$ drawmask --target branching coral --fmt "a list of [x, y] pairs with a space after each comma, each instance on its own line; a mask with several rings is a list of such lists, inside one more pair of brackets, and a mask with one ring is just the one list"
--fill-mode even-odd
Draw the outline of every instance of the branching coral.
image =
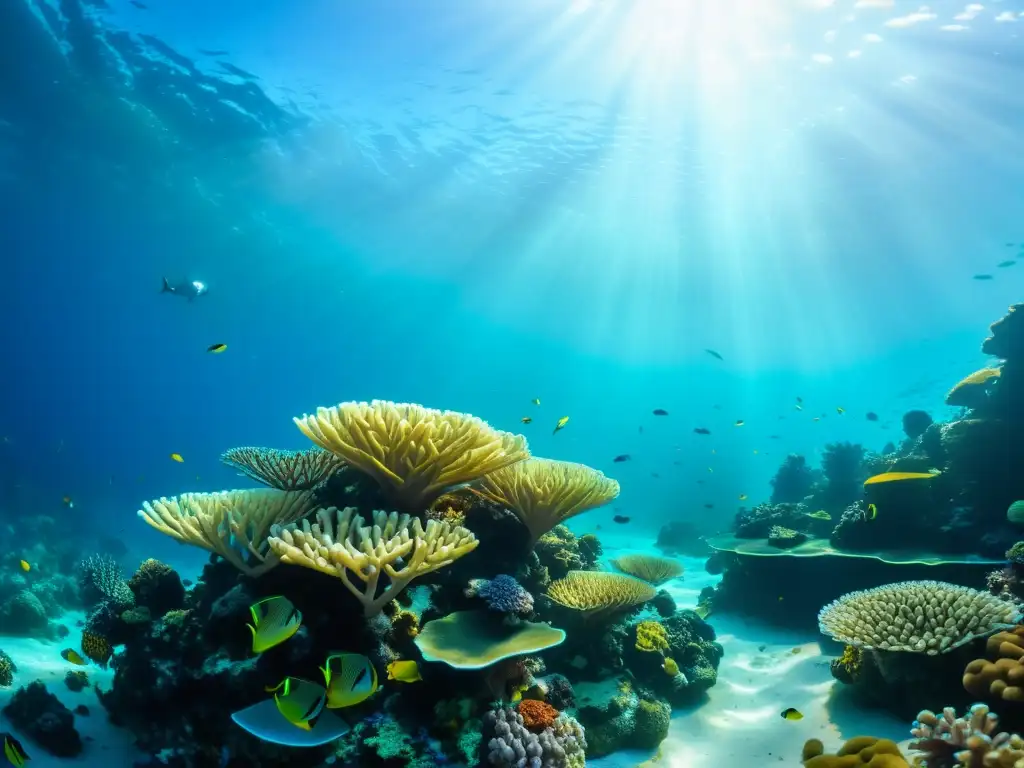
[[955, 765], [974, 766], [1013, 766], [1014, 760], [1008, 763], [984, 761], [987, 753], [1001, 751], [1010, 744], [1011, 736], [1005, 733], [997, 733], [998, 716], [990, 711], [986, 704], [974, 704], [967, 716], [957, 717], [953, 707], [946, 707], [939, 716], [929, 710], [920, 711], [910, 731], [914, 738], [908, 746], [915, 752], [915, 764], [935, 768], [951, 768]]
[[138, 515], [151, 526], [183, 543], [194, 545], [215, 553], [247, 575], [259, 576], [278, 564], [279, 557], [267, 548], [267, 534], [273, 526], [293, 523], [310, 512], [314, 505], [310, 491], [282, 491], [275, 489], [226, 491], [211, 493], [191, 493], [144, 503]]
[[480, 495], [513, 511], [530, 531], [532, 542], [536, 542], [541, 536], [570, 518], [613, 501], [619, 495], [619, 484], [599, 471], [581, 464], [537, 458], [527, 460], [487, 474], [472, 490]]
[[984, 637], [1012, 626], [1018, 618], [1018, 611], [1013, 605], [987, 593], [947, 583], [931, 581], [912, 581], [892, 584], [869, 590], [848, 593], [819, 611], [819, 626], [822, 632], [836, 640], [853, 646], [891, 651], [906, 651], [935, 655], [948, 652], [978, 637]]
[[237, 469], [249, 478], [276, 489], [288, 491], [309, 490], [320, 483], [344, 463], [334, 454], [318, 448], [301, 451], [286, 451], [261, 447], [246, 446], [230, 449], [220, 456], [222, 462]]
[[[376, 615], [414, 579], [444, 567], [475, 549], [479, 542], [469, 530], [430, 520], [424, 528], [419, 519], [396, 513], [374, 512], [371, 525], [366, 525], [354, 508], [331, 508], [317, 512], [317, 524], [302, 520], [302, 525], [273, 526], [269, 547], [283, 562], [317, 570], [340, 579], [345, 586], [363, 604], [366, 617]], [[381, 594], [376, 595], [381, 574], [386, 574], [390, 582]], [[356, 586], [349, 577], [351, 571], [362, 584], [361, 588]]]
[[656, 593], [655, 588], [643, 580], [616, 573], [590, 571], [570, 571], [565, 578], [555, 581], [549, 586], [547, 594], [554, 602], [589, 616], [594, 616], [622, 609], [632, 608], [652, 599]]
[[656, 586], [683, 575], [684, 569], [680, 563], [672, 559], [649, 555], [634, 554], [624, 556], [611, 561], [614, 566], [625, 573], [643, 580]]
[[97, 594], [110, 601], [120, 610], [125, 610], [135, 605], [135, 597], [128, 584], [124, 579], [119, 565], [113, 558], [105, 554], [98, 554], [89, 557], [81, 561], [78, 565], [79, 582], [88, 599], [90, 593]]
[[300, 430], [317, 444], [373, 478], [404, 508], [419, 509], [427, 506], [448, 488], [474, 480], [527, 458], [529, 454], [526, 437], [496, 430], [478, 418], [457, 412], [436, 410], [417, 405], [375, 400], [371, 402], [347, 402], [331, 408], [318, 408], [316, 414], [294, 419]]

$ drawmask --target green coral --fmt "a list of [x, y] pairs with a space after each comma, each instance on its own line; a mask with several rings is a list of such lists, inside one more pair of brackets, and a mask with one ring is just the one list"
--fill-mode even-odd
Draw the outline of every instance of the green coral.
[[636, 639], [635, 646], [637, 650], [645, 652], [657, 652], [662, 653], [670, 647], [667, 633], [664, 627], [658, 621], [643, 621], [635, 626]]
[[1024, 565], [1024, 541], [1021, 541], [1014, 544], [1005, 554], [1006, 559], [1013, 565], [1021, 566]]
[[534, 550], [540, 565], [546, 568], [552, 580], [562, 578], [571, 570], [594, 570], [601, 550], [600, 544], [592, 534], [578, 538], [564, 525], [559, 525], [539, 538]]
[[13, 683], [14, 675], [17, 671], [17, 667], [9, 655], [0, 650], [0, 687], [10, 687]]
[[638, 702], [635, 714], [635, 726], [633, 736], [635, 748], [654, 749], [667, 737], [670, 725], [671, 709], [667, 702], [659, 700], [651, 700], [643, 699]]

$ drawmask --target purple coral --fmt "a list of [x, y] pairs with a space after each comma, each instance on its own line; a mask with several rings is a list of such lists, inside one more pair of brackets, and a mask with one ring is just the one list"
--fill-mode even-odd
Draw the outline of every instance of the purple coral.
[[486, 601], [490, 609], [504, 613], [522, 615], [527, 615], [532, 613], [534, 605], [532, 595], [516, 581], [514, 577], [503, 574], [497, 576], [493, 579], [472, 579], [464, 593], [469, 597], [479, 597]]

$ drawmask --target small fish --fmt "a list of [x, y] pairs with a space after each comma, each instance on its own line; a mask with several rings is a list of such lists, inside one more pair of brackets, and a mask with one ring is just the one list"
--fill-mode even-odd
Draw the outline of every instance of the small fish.
[[20, 742], [9, 733], [4, 733], [4, 755], [11, 765], [17, 768], [23, 768], [26, 762], [31, 759], [25, 751]]
[[698, 427], [693, 430], [694, 434], [705, 435], [710, 435], [711, 433], [709, 429], [702, 427]]
[[708, 468], [708, 472], [713, 474], [714, 470], [713, 468], [709, 466]]
[[803, 403], [803, 401], [802, 397], [798, 396], [795, 398], [796, 402], [796, 403], [801, 404]]
[[541, 402], [540, 398], [535, 398], [530, 402], [536, 406], [540, 406]]
[[748, 498], [748, 494], [741, 494], [738, 496], [738, 500], [743, 501], [747, 500]]
[[183, 463], [184, 460], [181, 454], [177, 453], [171, 453], [170, 458], [174, 461], [178, 463]]
[[792, 721], [798, 721], [804, 718], [801, 712], [794, 708], [787, 708], [781, 712], [781, 718]]
[[77, 652], [69, 647], [60, 652], [61, 657], [70, 663], [80, 666], [86, 666], [88, 662]]
[[869, 503], [867, 507], [866, 515], [865, 516], [868, 521], [876, 519], [877, 515], [877, 506], [873, 503]]
[[826, 521], [831, 521], [832, 519], [831, 515], [827, 511], [823, 510], [817, 510], [817, 511], [808, 513], [804, 516], [814, 519]]
[[705, 349], [704, 351], [708, 354], [715, 358], [719, 360], [724, 360], [723, 356], [715, 350], [711, 349]]
[[984, 281], [992, 280], [993, 276], [989, 274], [977, 274], [973, 276], [973, 280]]
[[529, 424], [533, 421], [532, 417], [526, 416], [520, 419], [521, 423], [525, 424]]
[[31, 570], [31, 565], [25, 560], [23, 559], [18, 562], [20, 566], [23, 571], [28, 572]]
[[791, 649], [790, 653], [794, 655], [800, 654], [802, 650], [800, 647], [795, 647]]
[[387, 675], [389, 680], [394, 680], [405, 683], [410, 683], [422, 681], [422, 678], [416, 662], [409, 660], [397, 660], [388, 664], [387, 669]]
[[706, 503], [702, 506], [707, 509], [713, 509], [715, 505], [712, 503]]
[[845, 409], [841, 407], [836, 407], [836, 411], [839, 415], [843, 415], [845, 413]]
[[279, 685], [265, 690], [274, 693], [274, 700], [280, 713], [292, 724], [304, 730], [311, 731], [325, 708], [327, 697], [327, 690], [319, 684], [298, 678], [286, 677]]
[[130, 3], [134, 6], [139, 9], [144, 10], [148, 9], [148, 6], [138, 0], [130, 0]]
[[74, 508], [74, 502], [71, 497], [66, 495], [62, 500], [65, 505], [69, 508]]
[[627, 516], [619, 515], [615, 515], [613, 518], [613, 522], [620, 524], [627, 524], [630, 522], [631, 518]]
[[651, 472], [651, 477], [656, 478], [656, 479], [661, 477], [660, 476], [658, 473]]
[[227, 350], [227, 344], [223, 343], [216, 343], [211, 345], [207, 349], [207, 353], [219, 354]]
[[820, 417], [814, 417], [813, 416], [812, 421], [816, 422], [820, 421]]
[[321, 670], [325, 678], [327, 689], [327, 708], [332, 709], [354, 706], [364, 701], [378, 690], [378, 679], [376, 670], [370, 659], [361, 654], [342, 653], [329, 656]]
[[734, 426], [739, 427], [741, 427], [745, 425], [745, 421], [741, 419], [737, 419], [735, 422]]
[[802, 405], [798, 404], [797, 404], [793, 406], [795, 407], [794, 408], [799, 411], [802, 411], [803, 409]]
[[876, 422], [880, 420], [877, 414], [869, 411], [866, 415], [866, 420]]
[[564, 428], [569, 421], [570, 416], [562, 416], [557, 422], [552, 434], [554, 434]]
[[660, 408], [652, 410], [653, 415], [658, 416], [667, 416], [669, 415], [668, 411]]
[[286, 597], [274, 596], [258, 601], [250, 606], [250, 612], [253, 620], [253, 624], [246, 624], [252, 634], [252, 649], [254, 653], [261, 653], [284, 642], [293, 636], [301, 626], [302, 615]]
[[781, 435], [773, 434], [768, 436], [770, 440], [771, 439], [776, 440], [781, 439]]
[[942, 474], [936, 470], [923, 473], [919, 472], [888, 472], [872, 476], [863, 482], [865, 486], [870, 485], [889, 482], [896, 482], [922, 479], [930, 479]]
[[622, 454], [617, 456], [613, 459], [613, 463], [620, 463], [632, 460], [630, 454]]
[[996, 266], [999, 268], [1005, 268], [1013, 266], [1017, 263], [1015, 260], [1007, 260], [1001, 262]]
[[163, 286], [160, 293], [169, 293], [174, 295], [186, 297], [190, 302], [196, 298], [208, 293], [208, 287], [204, 282], [197, 280], [186, 280], [176, 284], [171, 284], [167, 278], [163, 278]]

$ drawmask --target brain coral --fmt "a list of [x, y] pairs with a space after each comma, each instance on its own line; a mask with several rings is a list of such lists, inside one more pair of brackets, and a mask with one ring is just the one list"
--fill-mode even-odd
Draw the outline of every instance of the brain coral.
[[826, 606], [819, 612], [819, 629], [839, 642], [862, 648], [922, 653], [937, 655], [961, 646], [976, 638], [991, 635], [1016, 623], [1019, 613], [1015, 606], [987, 593], [956, 585], [933, 581], [912, 581], [886, 585], [874, 589], [849, 593]]

